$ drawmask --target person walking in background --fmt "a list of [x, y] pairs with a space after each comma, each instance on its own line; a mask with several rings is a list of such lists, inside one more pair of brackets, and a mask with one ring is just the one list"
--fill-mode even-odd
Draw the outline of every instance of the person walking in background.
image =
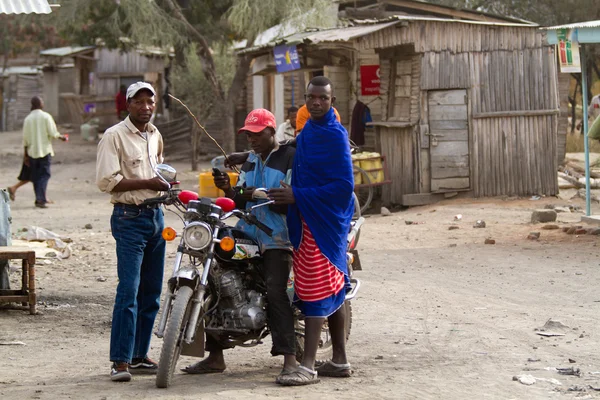
[[111, 381], [131, 381], [131, 372], [142, 373], [156, 373], [159, 365], [148, 357], [153, 326], [159, 308], [163, 277], [166, 242], [161, 235], [164, 225], [162, 209], [158, 206], [140, 206], [146, 199], [159, 196], [161, 191], [168, 190], [169, 185], [156, 176], [154, 168], [163, 161], [163, 139], [157, 128], [149, 122], [155, 107], [155, 90], [148, 82], [138, 82], [129, 86], [126, 95], [128, 116], [122, 121], [107, 130], [98, 145], [96, 173], [96, 184], [102, 192], [110, 193], [114, 207], [111, 219], [111, 229], [116, 245], [118, 283], [113, 311], [110, 343]]
[[[34, 186], [35, 196], [35, 206], [41, 208], [47, 208], [48, 201], [46, 197], [47, 186], [51, 175], [50, 169], [52, 156], [54, 156], [54, 152], [51, 141], [53, 139], [67, 140], [67, 136], [59, 134], [54, 120], [50, 114], [43, 111], [44, 102], [38, 95], [31, 98], [31, 113], [24, 119], [23, 132], [24, 156], [24, 165], [30, 168], [30, 178]], [[14, 192], [12, 192], [12, 198], [14, 198]]]
[[127, 109], [126, 86], [121, 84], [120, 89], [115, 98], [116, 110], [117, 115], [118, 119], [122, 121], [127, 117], [128, 113]]
[[294, 138], [296, 129], [296, 120], [297, 116], [298, 108], [293, 106], [287, 109], [287, 120], [277, 128], [275, 137], [277, 142], [283, 142]]
[[[7, 191], [9, 194], [10, 201], [14, 203], [16, 196], [16, 190], [25, 185], [31, 181], [31, 174], [29, 166], [24, 163], [23, 162], [21, 170], [18, 177], [18, 181], [15, 185], [7, 187]], [[48, 203], [51, 202], [47, 199]]]

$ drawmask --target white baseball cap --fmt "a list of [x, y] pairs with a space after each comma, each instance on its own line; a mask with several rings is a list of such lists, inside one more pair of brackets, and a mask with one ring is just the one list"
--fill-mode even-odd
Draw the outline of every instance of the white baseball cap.
[[128, 88], [126, 94], [126, 99], [128, 100], [136, 95], [140, 90], [145, 89], [151, 91], [153, 95], [156, 95], [156, 92], [152, 85], [146, 82], [138, 82], [131, 84]]

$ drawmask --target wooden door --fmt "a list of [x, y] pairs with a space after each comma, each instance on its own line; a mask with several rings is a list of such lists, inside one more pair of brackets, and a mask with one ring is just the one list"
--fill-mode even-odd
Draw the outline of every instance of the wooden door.
[[431, 176], [431, 192], [443, 192], [462, 191], [470, 189], [470, 164], [468, 118], [467, 107], [467, 90], [447, 90], [443, 91], [428, 91], [428, 105], [430, 148]]

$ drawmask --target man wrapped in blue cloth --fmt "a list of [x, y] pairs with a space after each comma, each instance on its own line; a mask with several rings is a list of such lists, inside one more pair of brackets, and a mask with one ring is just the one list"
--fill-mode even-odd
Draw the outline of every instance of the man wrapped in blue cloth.
[[[280, 384], [292, 386], [306, 385], [319, 382], [318, 376], [348, 377], [352, 374], [345, 352], [345, 311], [344, 304], [348, 272], [346, 262], [346, 242], [354, 208], [353, 189], [354, 185], [351, 155], [347, 131], [336, 119], [332, 106], [335, 100], [331, 81], [324, 76], [312, 78], [307, 88], [306, 105], [312, 116], [296, 139], [296, 152], [293, 164], [291, 186], [285, 185], [281, 188], [269, 190], [269, 196], [277, 204], [289, 204], [287, 221], [290, 239], [294, 248], [293, 263], [296, 306], [305, 314], [305, 350], [303, 360], [297, 371], [281, 378]], [[327, 317], [333, 346], [333, 358], [314, 371], [315, 360], [322, 327]]]

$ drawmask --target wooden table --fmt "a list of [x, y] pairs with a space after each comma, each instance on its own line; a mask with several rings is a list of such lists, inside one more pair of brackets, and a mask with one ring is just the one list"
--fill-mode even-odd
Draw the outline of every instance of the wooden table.
[[0, 247], [0, 260], [22, 260], [22, 286], [20, 290], [12, 290], [0, 289], [0, 303], [10, 302], [21, 303], [24, 308], [29, 310], [31, 314], [36, 314], [36, 303], [35, 278], [35, 251], [28, 249], [9, 247]]

